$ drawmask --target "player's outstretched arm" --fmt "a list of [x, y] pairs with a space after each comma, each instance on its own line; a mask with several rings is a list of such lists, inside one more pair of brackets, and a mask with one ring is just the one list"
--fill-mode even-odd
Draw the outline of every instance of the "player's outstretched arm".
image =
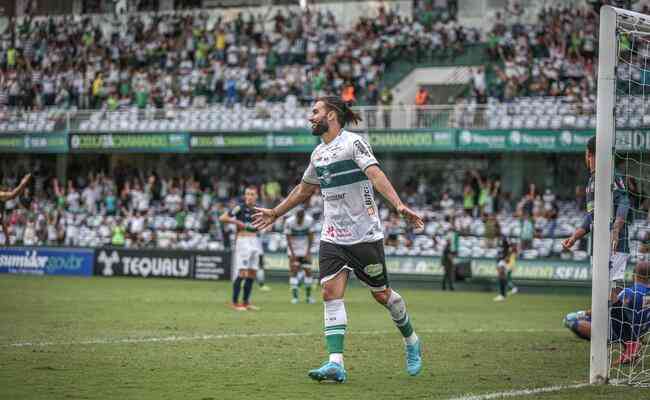
[[278, 206], [272, 209], [258, 207], [254, 208], [259, 212], [253, 214], [253, 226], [260, 231], [264, 230], [272, 226], [277, 219], [298, 205], [301, 204], [311, 197], [318, 187], [318, 185], [314, 185], [301, 181]]
[[562, 241], [562, 245], [565, 249], [570, 251], [576, 242], [578, 240], [585, 236], [588, 232], [584, 228], [580, 227], [575, 230], [575, 231], [572, 236]]
[[14, 190], [10, 191], [0, 191], [0, 201], [5, 201], [10, 200], [18, 196], [28, 185], [31, 178], [31, 174], [26, 174], [23, 178], [18, 186]]
[[233, 224], [237, 226], [241, 229], [245, 229], [245, 223], [231, 216], [227, 213], [225, 213], [219, 217], [219, 221], [222, 223]]
[[422, 229], [424, 225], [423, 221], [419, 215], [402, 203], [402, 202], [391, 183], [380, 168], [376, 165], [372, 165], [365, 170], [365, 173], [375, 188], [381, 193], [384, 198], [390, 202], [399, 214], [418, 229]]

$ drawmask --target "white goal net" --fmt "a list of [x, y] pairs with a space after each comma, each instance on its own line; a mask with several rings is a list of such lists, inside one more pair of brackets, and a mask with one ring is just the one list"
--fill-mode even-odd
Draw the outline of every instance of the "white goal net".
[[[650, 221], [648, 211], [650, 204], [650, 16], [644, 15], [604, 6], [601, 10], [601, 25], [599, 54], [596, 194], [594, 225], [591, 381], [640, 386], [650, 386]], [[624, 276], [611, 276], [627, 260]]]

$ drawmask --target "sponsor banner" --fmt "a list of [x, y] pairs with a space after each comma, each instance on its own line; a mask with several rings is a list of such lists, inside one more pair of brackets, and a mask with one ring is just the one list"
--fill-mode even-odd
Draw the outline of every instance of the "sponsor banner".
[[371, 131], [365, 135], [373, 150], [378, 152], [387, 151], [429, 152], [446, 151], [453, 151], [456, 147], [456, 130], [450, 129], [443, 129], [432, 131], [413, 130], [405, 131]]
[[201, 252], [194, 255], [194, 278], [204, 280], [230, 280], [231, 271], [230, 252]]
[[617, 150], [639, 152], [646, 152], [650, 151], [650, 129], [640, 129], [638, 130], [617, 130], [615, 137], [615, 146]]
[[103, 276], [122, 276], [155, 277], [189, 278], [193, 278], [194, 262], [194, 256], [192, 252], [160, 250], [145, 250], [106, 248], [97, 251], [95, 262], [95, 274]]
[[463, 130], [458, 132], [458, 145], [457, 149], [462, 151], [467, 150], [504, 150], [508, 149], [508, 131], [498, 130]]
[[40, 134], [37, 133], [33, 134], [4, 134], [0, 136], [0, 153], [11, 153], [15, 152], [22, 153], [66, 153], [68, 150], [68, 138], [67, 134], [61, 133], [54, 133]]
[[228, 153], [235, 152], [310, 152], [315, 148], [319, 140], [308, 132], [283, 133], [277, 132], [270, 132], [268, 133], [228, 133], [218, 134], [192, 133], [190, 143], [192, 152]]
[[185, 133], [114, 133], [110, 134], [70, 134], [70, 150], [73, 152], [100, 152], [104, 153], [121, 152], [142, 153], [140, 152], [163, 153], [184, 153], [189, 151], [189, 135]]
[[[591, 267], [589, 262], [564, 261], [557, 259], [555, 260], [518, 260], [513, 273], [513, 279], [565, 281], [591, 281]], [[389, 273], [408, 274], [420, 274], [436, 276], [443, 276], [443, 270], [440, 263], [440, 257], [400, 256], [386, 256], [386, 265]], [[497, 278], [496, 259], [458, 259], [456, 263], [470, 261], [472, 278]], [[284, 253], [265, 253], [266, 268], [272, 270], [288, 270], [288, 256]], [[318, 266], [318, 258], [313, 256], [313, 265], [316, 270]], [[631, 278], [631, 269], [629, 268], [628, 278]]]
[[38, 247], [0, 247], [0, 273], [42, 275], [92, 276], [93, 272], [94, 256], [94, 250], [88, 249], [60, 248]]

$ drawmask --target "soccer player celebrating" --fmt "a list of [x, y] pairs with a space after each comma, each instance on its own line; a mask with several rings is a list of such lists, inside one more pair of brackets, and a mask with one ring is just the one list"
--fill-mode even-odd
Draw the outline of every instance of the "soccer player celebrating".
[[[243, 205], [236, 206], [228, 213], [224, 213], [219, 219], [220, 222], [234, 224], [237, 228], [234, 257], [234, 265], [237, 275], [233, 283], [232, 304], [233, 309], [240, 311], [253, 310], [258, 310], [258, 308], [250, 303], [250, 298], [256, 273], [259, 268], [260, 257], [263, 253], [262, 247], [258, 237], [257, 229], [253, 225], [253, 217], [254, 209], [258, 196], [257, 187], [250, 186], [245, 189], [245, 201]], [[243, 303], [239, 304], [239, 296], [243, 280]]]
[[[610, 298], [613, 302], [616, 298], [621, 289], [616, 287], [618, 282], [623, 281], [629, 255], [628, 232], [628, 224], [631, 216], [629, 212], [630, 202], [626, 188], [624, 177], [617, 173], [614, 176], [614, 185], [613, 202], [615, 210], [615, 221], [611, 230], [612, 242], [612, 252], [609, 265], [609, 275], [610, 281], [614, 282]], [[585, 155], [585, 162], [590, 172], [590, 176], [586, 190], [586, 214], [580, 227], [576, 229], [572, 236], [562, 242], [563, 247], [568, 250], [574, 246], [575, 242], [591, 232], [594, 215], [594, 204], [596, 139], [594, 135], [588, 140]]]
[[318, 99], [314, 105], [310, 119], [313, 135], [321, 137], [322, 142], [312, 153], [309, 165], [301, 181], [281, 203], [273, 209], [257, 208], [258, 212], [254, 216], [254, 226], [261, 231], [271, 226], [280, 216], [309, 199], [319, 186], [324, 200], [324, 218], [319, 253], [320, 279], [324, 304], [324, 328], [329, 360], [319, 368], [309, 371], [309, 377], [318, 381], [328, 380], [343, 383], [347, 378], [343, 356], [347, 317], [344, 300], [344, 296], [350, 271], [354, 273], [361, 282], [368, 286], [374, 299], [388, 309], [391, 317], [405, 340], [407, 372], [411, 375], [418, 375], [422, 366], [420, 341], [411, 324], [404, 299], [389, 286], [383, 246], [383, 233], [373, 192], [373, 186], [394, 206], [398, 213], [418, 228], [423, 228], [423, 220], [402, 202], [390, 182], [380, 168], [369, 146], [361, 136], [342, 129], [346, 124], [359, 122], [360, 118], [339, 97], [324, 97]]
[[311, 260], [310, 251], [314, 237], [312, 229], [313, 223], [313, 219], [305, 214], [304, 208], [300, 207], [294, 216], [289, 217], [285, 223], [284, 230], [287, 240], [287, 250], [289, 258], [290, 274], [289, 280], [292, 296], [291, 303], [296, 305], [299, 301], [298, 294], [299, 278], [298, 273], [303, 271], [304, 275], [305, 294], [307, 303], [312, 304], [315, 302], [311, 295], [313, 280], [311, 273]]
[[[650, 328], [650, 279], [650, 262], [641, 261], [636, 265], [633, 286], [619, 292], [610, 310], [610, 342], [623, 342], [624, 350], [614, 364], [616, 365], [628, 363], [636, 359], [640, 352], [641, 343], [640, 339]], [[579, 337], [586, 340], [591, 340], [591, 318], [588, 312], [570, 313], [565, 319], [565, 325]]]

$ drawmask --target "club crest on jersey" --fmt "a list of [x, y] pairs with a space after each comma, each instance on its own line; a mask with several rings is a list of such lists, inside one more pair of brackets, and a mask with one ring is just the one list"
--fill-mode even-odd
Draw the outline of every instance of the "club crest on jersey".
[[383, 271], [383, 265], [381, 264], [371, 264], [364, 267], [364, 270], [367, 275], [371, 277], [375, 277], [381, 275]]

